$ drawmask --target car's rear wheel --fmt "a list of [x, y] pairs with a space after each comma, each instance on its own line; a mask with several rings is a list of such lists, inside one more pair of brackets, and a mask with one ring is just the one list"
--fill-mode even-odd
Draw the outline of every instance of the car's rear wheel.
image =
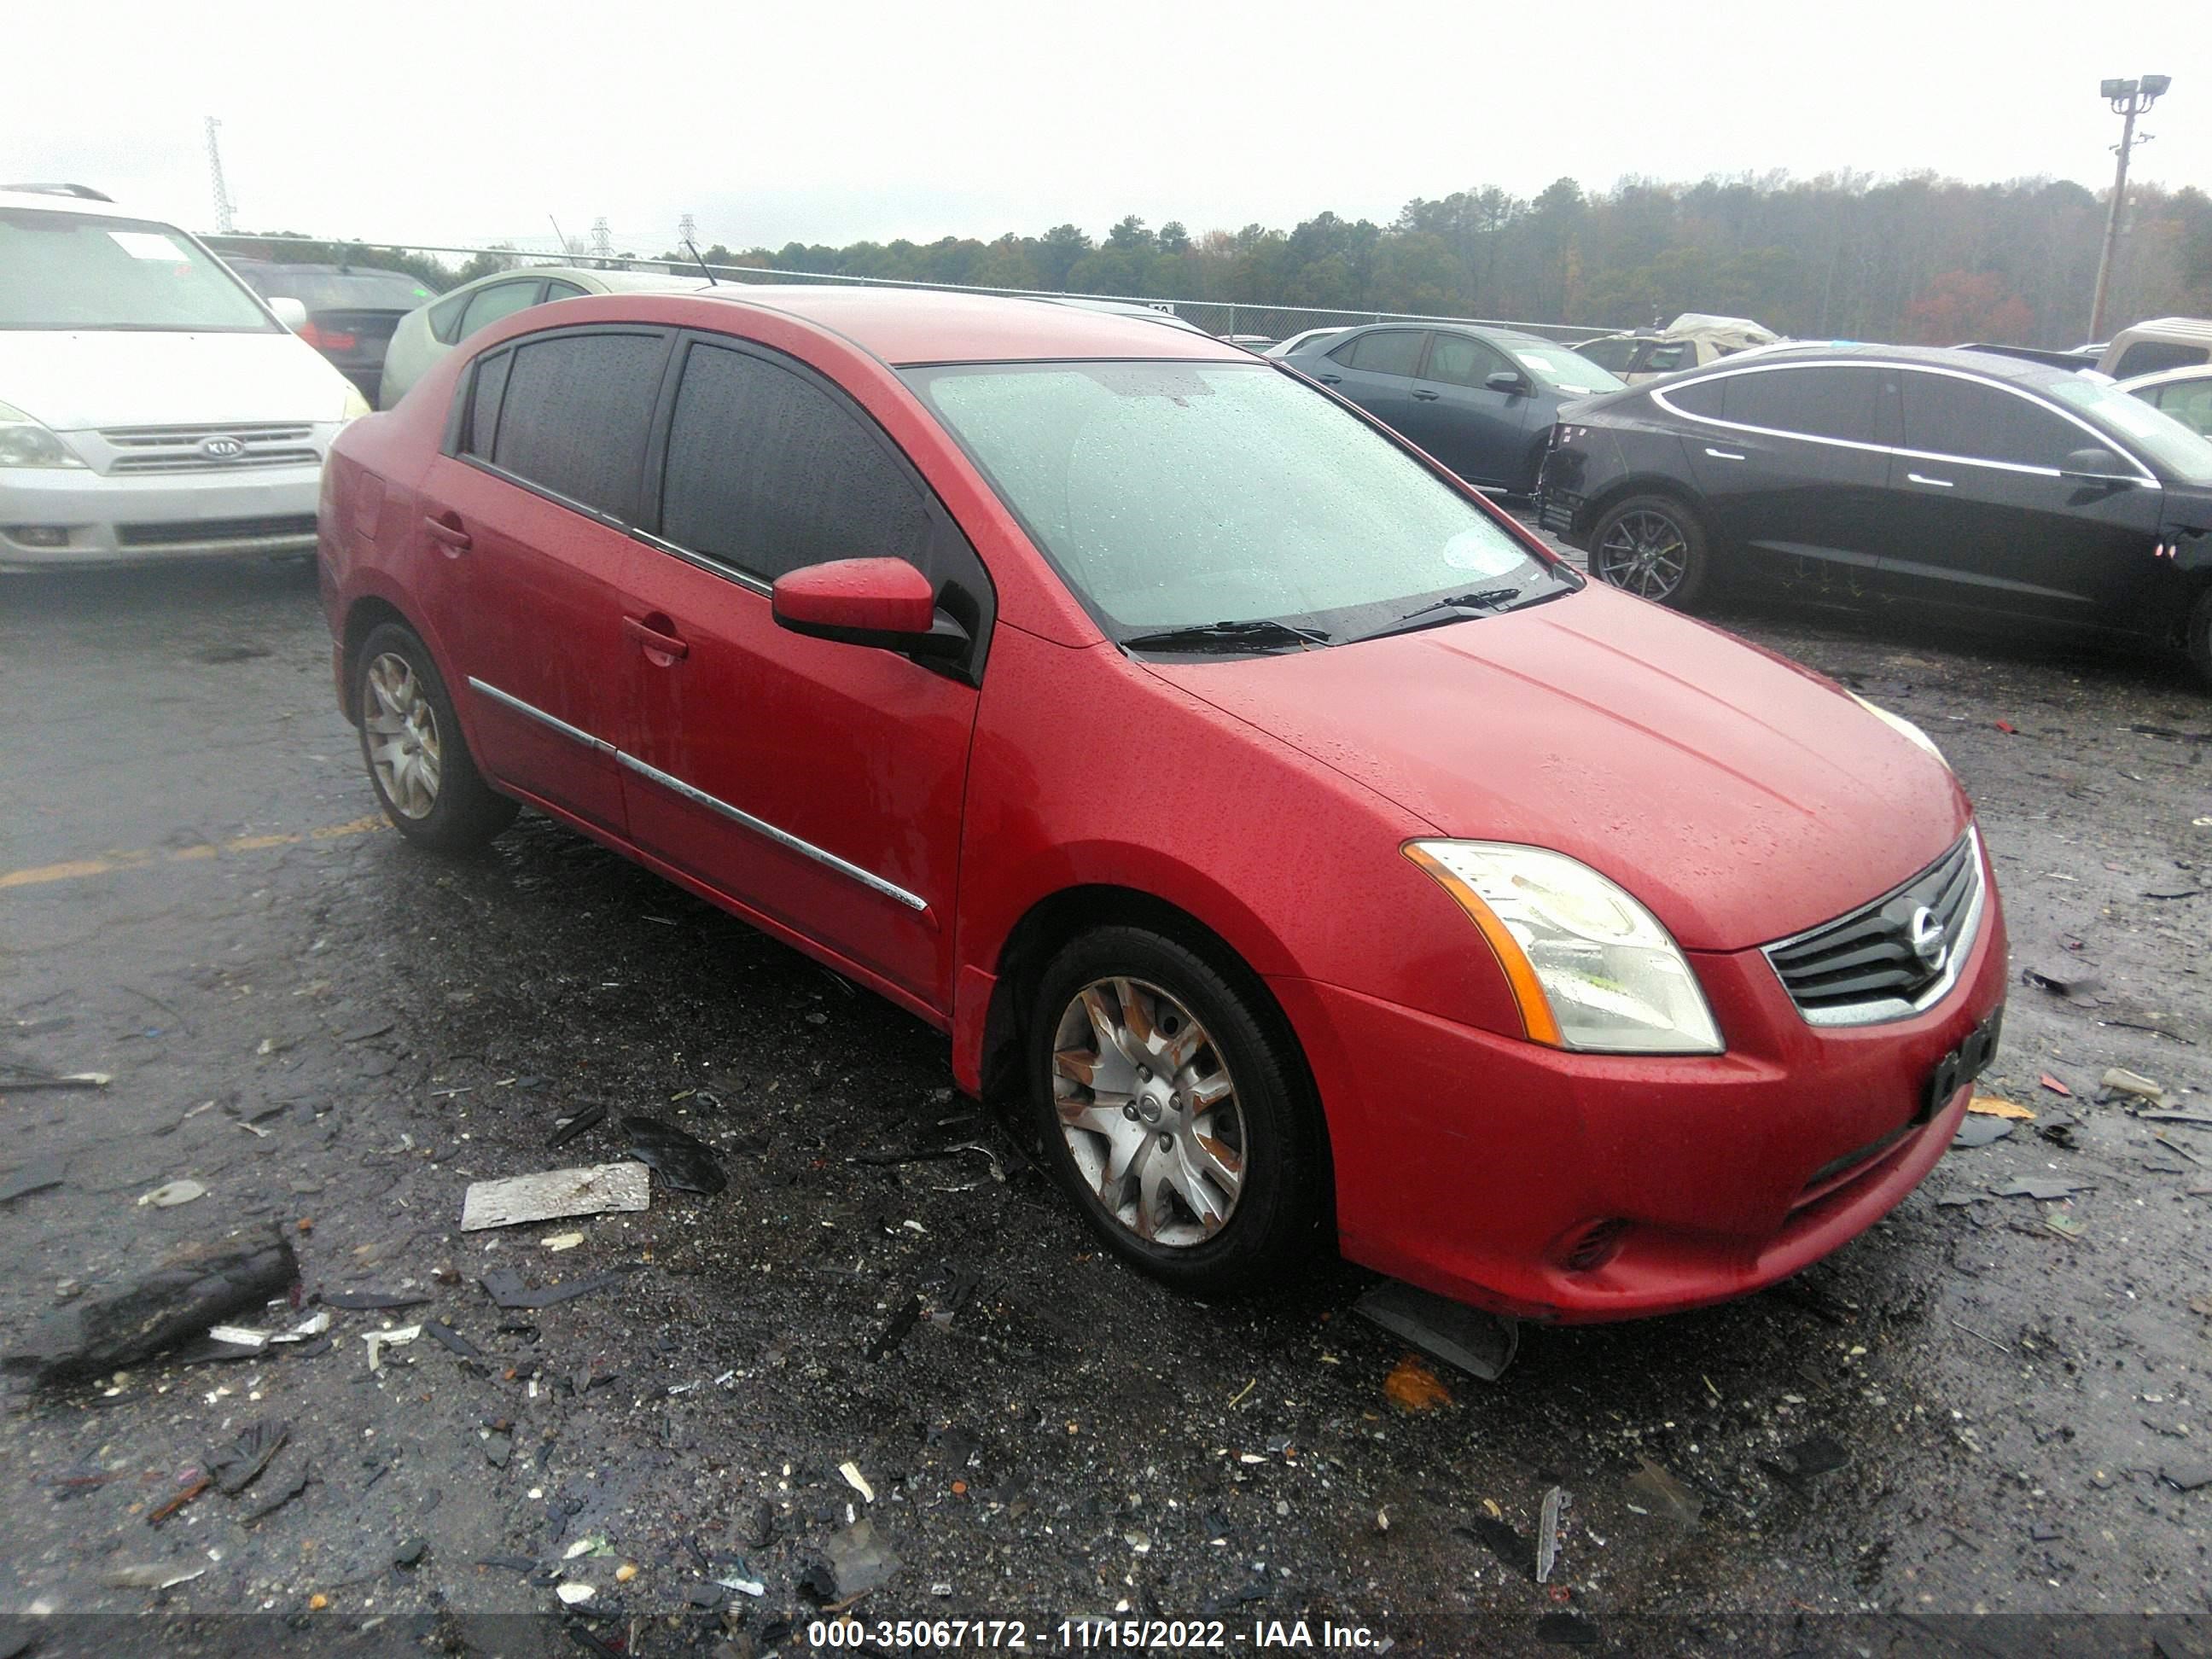
[[440, 851], [459, 852], [482, 847], [511, 823], [519, 811], [516, 802], [493, 791], [473, 764], [447, 692], [428, 648], [410, 629], [387, 623], [372, 631], [356, 655], [355, 689], [363, 756], [380, 805], [392, 824], [411, 840]]
[[1281, 1018], [1249, 975], [1226, 975], [1182, 942], [1136, 927], [1109, 926], [1083, 935], [1061, 950], [1041, 975], [1029, 1023], [1027, 1075], [1048, 1160], [1093, 1228], [1122, 1257], [1180, 1288], [1224, 1293], [1247, 1289], [1297, 1262], [1316, 1246], [1327, 1212], [1327, 1158], [1304, 1061]]
[[1602, 514], [1590, 538], [1590, 573], [1601, 581], [1678, 610], [1694, 607], [1711, 575], [1710, 541], [1702, 522], [1686, 506], [1669, 495], [1638, 495], [1617, 502]]

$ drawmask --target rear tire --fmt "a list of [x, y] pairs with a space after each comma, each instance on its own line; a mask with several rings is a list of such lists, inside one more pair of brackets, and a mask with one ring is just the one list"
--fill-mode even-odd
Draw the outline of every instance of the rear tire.
[[1599, 580], [1659, 604], [1686, 611], [1696, 607], [1711, 576], [1711, 538], [1698, 516], [1674, 496], [1649, 494], [1630, 496], [1613, 505], [1601, 517], [1590, 538], [1589, 573]]
[[1095, 1231], [1123, 1259], [1178, 1288], [1205, 1293], [1236, 1294], [1278, 1279], [1310, 1255], [1323, 1237], [1329, 1212], [1325, 1136], [1304, 1060], [1279, 1013], [1245, 973], [1224, 973], [1182, 942], [1138, 927], [1109, 924], [1066, 945], [1042, 973], [1026, 1025], [1024, 1065], [1033, 1115], [1048, 1165]]
[[482, 848], [508, 826], [520, 811], [517, 803], [489, 788], [473, 763], [441, 676], [428, 647], [410, 629], [386, 623], [372, 630], [356, 656], [353, 681], [362, 750], [373, 787], [387, 819], [408, 839], [441, 853], [461, 853]]

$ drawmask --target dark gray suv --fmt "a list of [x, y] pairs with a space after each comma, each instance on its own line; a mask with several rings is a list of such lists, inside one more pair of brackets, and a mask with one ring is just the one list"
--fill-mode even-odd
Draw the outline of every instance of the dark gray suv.
[[1534, 493], [1558, 409], [1564, 403], [1623, 387], [1620, 380], [1565, 345], [1519, 331], [1457, 325], [1386, 323], [1334, 334], [1285, 356], [1283, 361], [1341, 393], [1478, 487], [1522, 495]]

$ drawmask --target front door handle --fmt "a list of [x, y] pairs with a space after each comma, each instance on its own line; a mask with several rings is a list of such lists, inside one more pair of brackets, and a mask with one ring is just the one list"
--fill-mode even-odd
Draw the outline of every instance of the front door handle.
[[624, 634], [639, 646], [646, 658], [658, 666], [666, 667], [688, 656], [689, 643], [669, 630], [673, 626], [665, 617], [657, 615], [646, 618], [624, 616], [623, 625]]
[[1414, 400], [1426, 402], [1439, 400], [1441, 394], [1434, 390], [1417, 389], [1410, 394]]
[[426, 515], [423, 526], [431, 537], [455, 554], [468, 550], [471, 544], [471, 538], [456, 515], [448, 513], [436, 515]]
[[1333, 386], [1340, 384], [1342, 377], [1333, 374], [1319, 374], [1315, 377], [1322, 384]]
[[1942, 489], [1954, 488], [1954, 481], [1924, 476], [1916, 472], [1907, 472], [1908, 481], [1917, 484]]
[[1733, 461], [1744, 461], [1747, 458], [1744, 453], [1729, 451], [1708, 446], [1705, 449], [1705, 453], [1712, 458]]

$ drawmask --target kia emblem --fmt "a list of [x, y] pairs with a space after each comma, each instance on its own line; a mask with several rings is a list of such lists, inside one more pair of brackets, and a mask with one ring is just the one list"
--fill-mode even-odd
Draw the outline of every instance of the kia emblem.
[[1943, 927], [1929, 908], [1923, 906], [1914, 911], [1908, 926], [1908, 942], [1914, 953], [1931, 974], [1940, 972], [1945, 965], [1948, 950], [1943, 937]]
[[243, 456], [246, 451], [245, 441], [235, 436], [226, 434], [210, 435], [201, 441], [198, 447], [200, 453], [207, 459], [218, 461], [234, 460]]

